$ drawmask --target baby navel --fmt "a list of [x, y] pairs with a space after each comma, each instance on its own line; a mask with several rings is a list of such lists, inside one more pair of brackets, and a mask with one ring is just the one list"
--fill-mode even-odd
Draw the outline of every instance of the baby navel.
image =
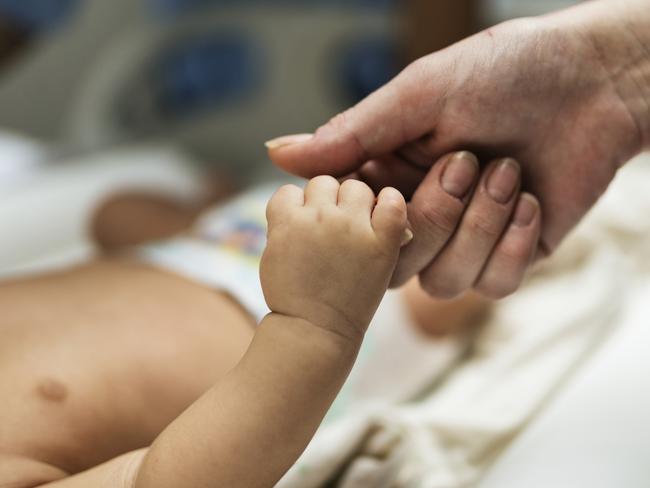
[[40, 381], [39, 381], [36, 387], [36, 392], [40, 398], [46, 401], [56, 403], [63, 403], [66, 399], [68, 395], [68, 390], [62, 382], [52, 378], [46, 378]]

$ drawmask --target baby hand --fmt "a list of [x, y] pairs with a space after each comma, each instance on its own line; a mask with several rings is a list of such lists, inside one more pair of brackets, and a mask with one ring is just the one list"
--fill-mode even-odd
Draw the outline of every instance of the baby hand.
[[273, 312], [302, 319], [345, 337], [362, 337], [388, 286], [397, 262], [407, 226], [407, 208], [404, 198], [396, 189], [385, 188], [377, 199], [369, 187], [360, 181], [349, 180], [341, 184], [330, 176], [321, 176], [311, 180], [304, 191], [293, 185], [283, 186], [270, 201], [267, 210], [269, 225], [268, 244], [261, 263], [261, 281], [267, 303]]

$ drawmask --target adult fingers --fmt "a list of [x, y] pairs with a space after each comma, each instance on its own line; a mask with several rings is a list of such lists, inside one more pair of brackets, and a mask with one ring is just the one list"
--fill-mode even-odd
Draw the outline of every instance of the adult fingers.
[[479, 163], [475, 156], [467, 152], [461, 152], [444, 157], [435, 163], [409, 203], [409, 220], [414, 236], [413, 241], [403, 249], [391, 285], [400, 286], [427, 267], [446, 245], [455, 232], [461, 220], [479, 176]]
[[519, 165], [511, 159], [493, 161], [486, 169], [456, 232], [445, 248], [420, 274], [421, 285], [430, 295], [440, 298], [453, 298], [467, 291], [473, 287], [493, 252], [495, 247], [508, 227], [518, 198], [521, 176]]
[[537, 251], [541, 226], [541, 216], [540, 205], [536, 198], [528, 193], [524, 193], [520, 197], [510, 226], [499, 242], [475, 286], [475, 290], [488, 298], [497, 299], [503, 298], [515, 292], [519, 287]]

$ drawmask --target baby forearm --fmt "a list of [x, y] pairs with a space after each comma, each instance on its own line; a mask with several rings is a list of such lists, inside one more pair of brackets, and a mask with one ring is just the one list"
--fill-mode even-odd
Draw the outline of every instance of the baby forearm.
[[299, 319], [272, 314], [264, 319], [249, 349], [240, 363], [230, 374], [170, 426], [153, 445], [139, 473], [136, 488], [190, 486], [271, 487], [298, 458], [318, 427], [353, 365], [360, 343], [325, 330]]

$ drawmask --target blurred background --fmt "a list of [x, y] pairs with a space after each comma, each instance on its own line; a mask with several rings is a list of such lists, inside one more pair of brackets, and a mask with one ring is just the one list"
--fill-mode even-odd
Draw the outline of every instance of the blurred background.
[[[284, 133], [307, 132], [384, 84], [410, 61], [448, 45], [484, 27], [512, 17], [542, 13], [573, 2], [560, 0], [263, 0], [0, 0], [0, 221], [3, 231], [0, 243], [0, 274], [10, 274], [49, 262], [67, 263], [94, 253], [93, 231], [110, 240], [115, 228], [157, 226], [149, 213], [138, 214], [124, 199], [99, 232], [91, 221], [110, 194], [147, 192], [197, 206], [251, 182], [269, 178], [274, 171], [265, 158], [264, 141]], [[185, 224], [189, 216], [181, 214], [175, 225]]]
[[[264, 141], [286, 133], [308, 132], [387, 82], [409, 62], [451, 44], [483, 28], [511, 18], [539, 14], [577, 3], [573, 0], [0, 0], [0, 279], [76, 264], [104, 252], [162, 237], [186, 228], [204, 208], [255, 182], [279, 176], [265, 156]], [[567, 482], [566, 472], [576, 464], [608, 486], [641, 486], [630, 465], [643, 467], [646, 482], [650, 449], [647, 432], [648, 309], [629, 312], [638, 322], [605, 352], [609, 354], [575, 384], [503, 459], [485, 486], [596, 486]], [[629, 224], [629, 229], [644, 228], [648, 212], [630, 213], [629, 196], [648, 194], [639, 189], [623, 194], [610, 220]], [[609, 484], [600, 472], [614, 465], [631, 474], [626, 484], [619, 476]], [[564, 306], [569, 310], [575, 307], [571, 296]], [[646, 294], [639, 294], [639, 303], [648, 303]], [[527, 481], [513, 484], [513, 476]], [[556, 474], [564, 479], [546, 481]], [[526, 309], [522, 316], [538, 312]]]

